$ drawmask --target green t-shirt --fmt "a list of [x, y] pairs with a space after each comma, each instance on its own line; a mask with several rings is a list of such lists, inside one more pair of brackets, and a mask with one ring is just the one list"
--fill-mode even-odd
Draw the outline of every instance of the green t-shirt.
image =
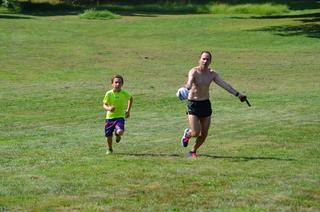
[[128, 91], [122, 89], [118, 92], [115, 92], [112, 90], [107, 91], [103, 100], [103, 103], [107, 104], [109, 106], [113, 106], [115, 107], [115, 111], [114, 112], [108, 111], [107, 110], [106, 119], [120, 118], [124, 118], [127, 107], [128, 101], [131, 97], [131, 96], [128, 92]]

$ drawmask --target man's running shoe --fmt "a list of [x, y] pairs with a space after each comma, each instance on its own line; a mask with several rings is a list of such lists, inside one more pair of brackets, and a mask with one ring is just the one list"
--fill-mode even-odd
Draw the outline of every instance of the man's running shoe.
[[113, 149], [109, 149], [106, 151], [106, 155], [109, 155], [113, 153]]
[[181, 143], [183, 147], [187, 147], [188, 145], [188, 143], [190, 139], [190, 137], [188, 137], [189, 128], [186, 128], [184, 132], [184, 134], [182, 138], [181, 139]]
[[189, 157], [196, 158], [197, 156], [196, 152], [190, 151], [189, 151], [187, 155]]
[[121, 136], [116, 133], [115, 132], [116, 142], [117, 143], [119, 143], [121, 140]]

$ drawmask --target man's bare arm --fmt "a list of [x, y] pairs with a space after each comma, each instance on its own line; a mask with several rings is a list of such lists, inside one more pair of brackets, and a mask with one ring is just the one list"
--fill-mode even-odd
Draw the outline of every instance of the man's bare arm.
[[191, 89], [193, 81], [194, 81], [194, 74], [195, 70], [193, 69], [191, 69], [188, 74], [188, 79], [186, 85], [185, 86], [189, 91]]
[[236, 96], [240, 94], [238, 91], [237, 91], [230, 85], [226, 82], [216, 73], [213, 74], [215, 75], [213, 79], [215, 83], [219, 85], [221, 87], [228, 91], [230, 93]]

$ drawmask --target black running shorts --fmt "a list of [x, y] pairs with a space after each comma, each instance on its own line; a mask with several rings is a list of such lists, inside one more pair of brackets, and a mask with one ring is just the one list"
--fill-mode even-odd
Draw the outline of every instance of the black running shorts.
[[194, 115], [198, 117], [207, 117], [211, 116], [212, 113], [211, 104], [210, 100], [197, 101], [193, 100], [188, 100], [188, 106], [187, 104], [188, 110], [188, 114], [190, 115]]

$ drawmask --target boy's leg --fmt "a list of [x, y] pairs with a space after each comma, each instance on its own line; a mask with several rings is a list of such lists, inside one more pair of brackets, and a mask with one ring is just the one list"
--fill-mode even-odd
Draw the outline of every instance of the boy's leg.
[[119, 143], [121, 139], [121, 137], [124, 133], [124, 129], [125, 121], [122, 117], [120, 120], [119, 118], [116, 122], [115, 128], [116, 142]]
[[124, 130], [119, 129], [117, 130], [116, 128], [115, 133], [116, 135], [121, 136], [124, 134]]
[[112, 143], [112, 136], [108, 136], [106, 140], [107, 140], [107, 144], [108, 148], [106, 154], [111, 154], [113, 152]]
[[117, 132], [115, 132], [116, 140], [116, 141], [118, 144], [121, 140], [121, 135], [123, 134], [119, 135], [121, 134], [117, 134]]
[[112, 140], [113, 132], [115, 128], [115, 122], [112, 120], [106, 120], [105, 125], [105, 135], [107, 143], [108, 151], [107, 149], [107, 154], [113, 153], [111, 152], [113, 151], [112, 144]]

